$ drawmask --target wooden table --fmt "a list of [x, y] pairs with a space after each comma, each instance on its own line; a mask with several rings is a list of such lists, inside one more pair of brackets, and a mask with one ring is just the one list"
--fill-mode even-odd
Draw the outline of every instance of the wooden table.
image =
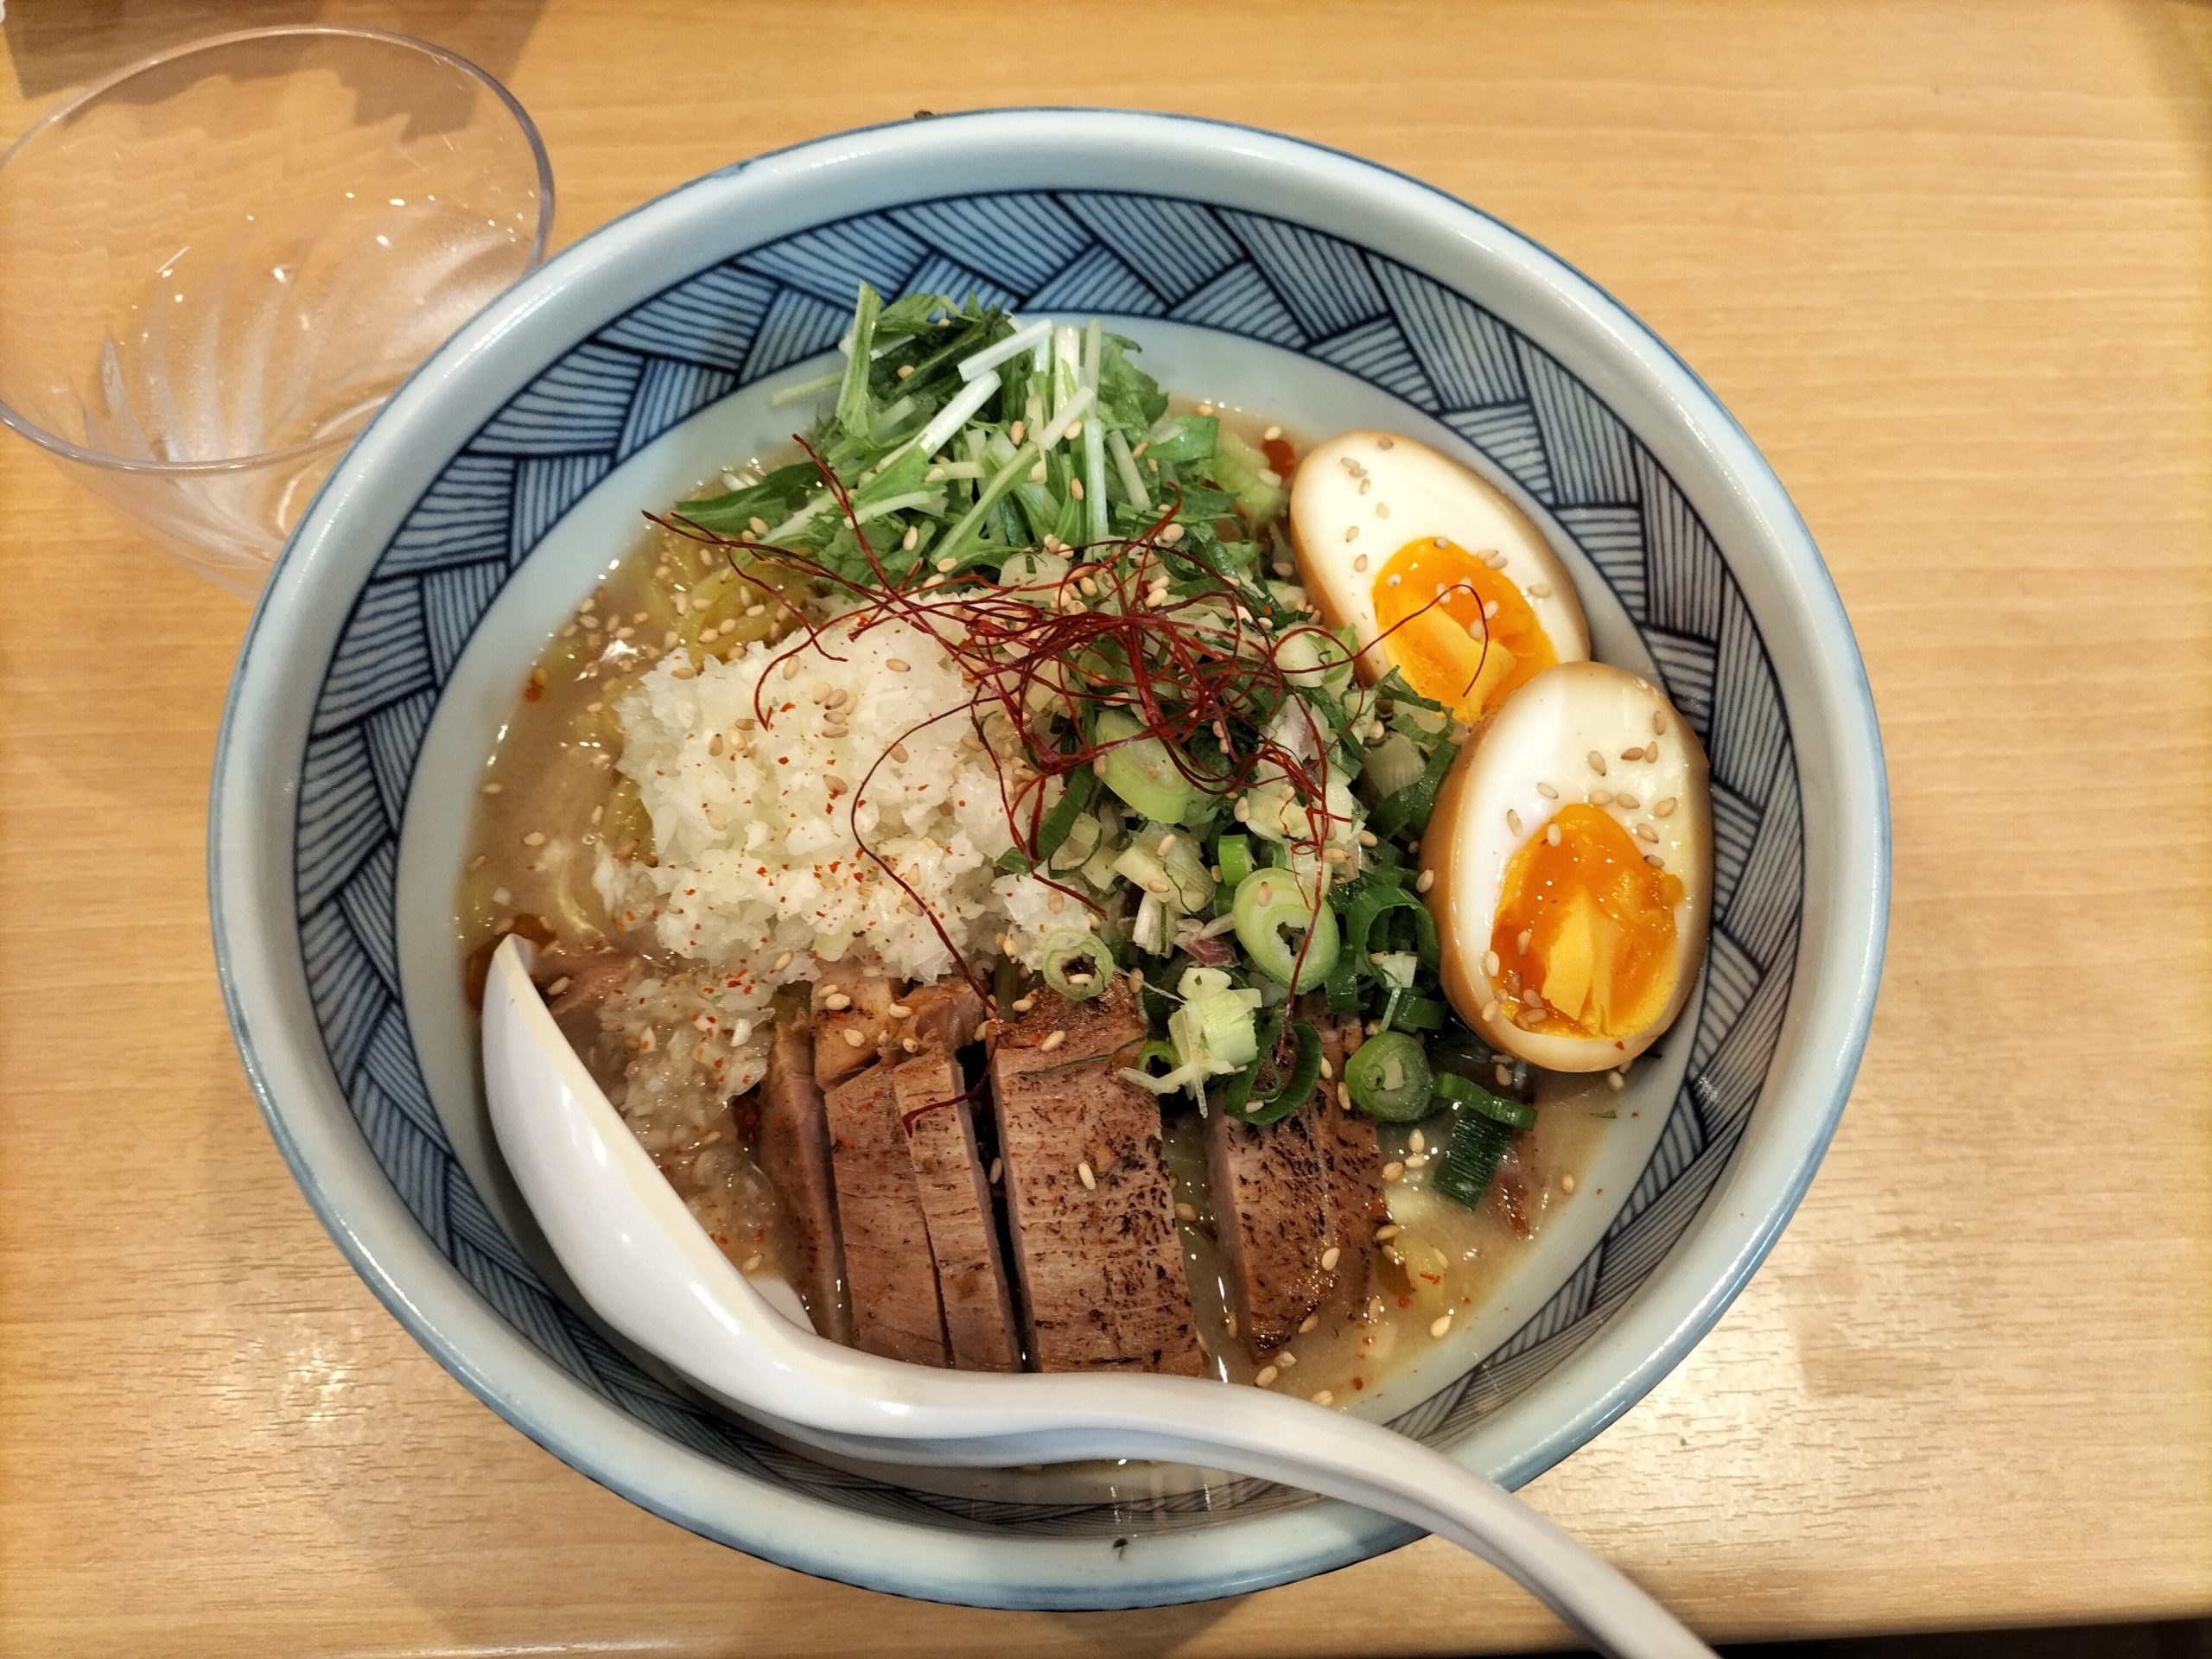
[[[505, 78], [543, 125], [561, 185], [560, 240], [720, 162], [834, 128], [1021, 97], [1203, 111], [1361, 151], [1478, 200], [1597, 276], [1685, 353], [1763, 443], [1818, 535], [1858, 626], [1882, 711], [1895, 796], [1896, 888], [1890, 971], [1860, 1084], [1824, 1171], [1770, 1264], [1698, 1352], [1623, 1422], [1533, 1489], [1535, 1501], [1717, 1636], [2172, 1614], [2212, 1610], [2212, 11], [2182, 4], [1202, 7], [753, 6], [746, 17], [709, 1], [18, 4], [6, 19], [0, 139], [88, 79], [172, 39], [276, 18], [377, 21], [453, 44]], [[813, 1582], [690, 1537], [586, 1482], [479, 1406], [379, 1309], [312, 1219], [260, 1124], [224, 1027], [203, 918], [202, 800], [242, 607], [126, 537], [12, 438], [0, 443], [0, 1649], [33, 1654], [695, 1653], [1269, 1655], [1492, 1650], [1557, 1640], [1559, 1629], [1487, 1571], [1434, 1543], [1243, 1601], [1126, 1616], [1004, 1616], [901, 1603]]]

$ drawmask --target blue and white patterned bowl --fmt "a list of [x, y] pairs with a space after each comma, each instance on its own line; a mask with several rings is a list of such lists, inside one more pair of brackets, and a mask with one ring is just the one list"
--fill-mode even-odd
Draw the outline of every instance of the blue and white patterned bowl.
[[323, 488], [270, 583], [232, 687], [212, 801], [211, 885], [219, 962], [238, 1042], [274, 1135], [331, 1233], [398, 1319], [482, 1399], [580, 1470], [686, 1527], [808, 1572], [913, 1596], [1026, 1608], [1120, 1606], [1205, 1599], [1296, 1580], [1406, 1541], [1400, 1525], [1251, 1483], [1127, 1482], [1113, 1494], [849, 1465], [710, 1410], [604, 1334], [567, 1299], [486, 1136], [449, 917], [477, 770], [537, 647], [639, 522], [734, 454], [772, 448], [791, 423], [768, 394], [815, 371], [843, 328], [855, 286], [976, 293], [1037, 314], [1107, 315], [1168, 385], [1269, 410], [1306, 430], [1393, 425], [1465, 455], [1529, 511], [1574, 569], [1601, 655], [1659, 676], [1711, 752], [1718, 843], [1710, 968], [1662, 1058], [1643, 1065], [1600, 1161], [1472, 1344], [1398, 1382], [1387, 1403], [1400, 1426], [1510, 1484], [1529, 1480], [1644, 1394], [1710, 1326], [1760, 1262], [1808, 1185], [1839, 1116], [1872, 1014], [1888, 881], [1886, 791], [1869, 690], [1837, 594], [1787, 495], [1740, 428], [1664, 345], [1580, 274], [1476, 209], [1376, 166], [1273, 135], [1191, 119], [1122, 112], [1025, 110], [923, 120], [822, 140], [699, 180], [584, 239], [477, 317], [391, 402]]

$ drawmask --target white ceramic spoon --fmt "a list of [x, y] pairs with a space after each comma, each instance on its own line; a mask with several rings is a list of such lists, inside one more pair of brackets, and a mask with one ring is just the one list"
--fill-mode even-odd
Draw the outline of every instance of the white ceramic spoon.
[[779, 1281], [769, 1295], [736, 1270], [698, 1224], [573, 1052], [530, 980], [526, 947], [512, 937], [494, 954], [482, 1011], [485, 1071], [493, 1123], [510, 1169], [558, 1258], [593, 1309], [614, 1329], [728, 1402], [887, 1456], [990, 1467], [1097, 1459], [1147, 1459], [1216, 1468], [1304, 1488], [1402, 1519], [1456, 1542], [1511, 1575], [1592, 1645], [1618, 1659], [1713, 1659], [1711, 1650], [1630, 1580], [1496, 1484], [1386, 1427], [1294, 1397], [1207, 1380], [1135, 1375], [997, 1375], [925, 1368], [875, 1357], [817, 1337]]

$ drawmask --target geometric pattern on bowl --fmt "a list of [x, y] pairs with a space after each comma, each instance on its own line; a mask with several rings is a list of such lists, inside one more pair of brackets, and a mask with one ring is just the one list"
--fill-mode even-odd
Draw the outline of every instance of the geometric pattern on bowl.
[[1163, 195], [1058, 190], [955, 197], [824, 223], [690, 275], [578, 343], [510, 401], [433, 481], [373, 568], [320, 681], [302, 772], [296, 837], [299, 932], [315, 1014], [329, 1060], [375, 1157], [434, 1245], [505, 1319], [580, 1382], [675, 1442], [754, 1476], [874, 1514], [978, 1529], [1086, 1535], [1173, 1528], [1234, 1501], [1244, 1515], [1306, 1499], [1252, 1481], [1110, 1505], [985, 1501], [918, 1491], [834, 1468], [766, 1440], [641, 1370], [548, 1287], [499, 1226], [452, 1152], [417, 1065], [399, 993], [396, 923], [397, 840], [411, 776], [438, 694], [486, 609], [546, 532], [620, 461], [731, 391], [835, 345], [861, 280], [885, 293], [947, 292], [1044, 313], [1161, 318], [1268, 342], [1350, 372], [1443, 423], [1544, 504], [1616, 594], [1711, 757], [1715, 868], [1707, 981], [1684, 1079], [1656, 1149], [1604, 1238], [1549, 1300], [1478, 1366], [1399, 1417], [1393, 1426], [1433, 1444], [1447, 1445], [1577, 1350], [1665, 1256], [1733, 1154], [1777, 1046], [1795, 963], [1804, 861], [1797, 770], [1774, 671], [1750, 611], [1707, 530], [1649, 450], [1586, 385], [1516, 331], [1462, 295], [1371, 251], [1271, 217]]

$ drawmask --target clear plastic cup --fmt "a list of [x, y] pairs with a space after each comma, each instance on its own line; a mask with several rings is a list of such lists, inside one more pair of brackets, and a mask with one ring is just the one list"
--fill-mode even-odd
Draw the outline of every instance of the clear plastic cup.
[[550, 167], [533, 123], [504, 86], [470, 63], [429, 43], [371, 29], [304, 26], [231, 33], [141, 61], [47, 116], [0, 157], [0, 420], [21, 431], [123, 517], [193, 566], [238, 593], [255, 592], [316, 486], [374, 410], [431, 350], [543, 257], [554, 208]]

